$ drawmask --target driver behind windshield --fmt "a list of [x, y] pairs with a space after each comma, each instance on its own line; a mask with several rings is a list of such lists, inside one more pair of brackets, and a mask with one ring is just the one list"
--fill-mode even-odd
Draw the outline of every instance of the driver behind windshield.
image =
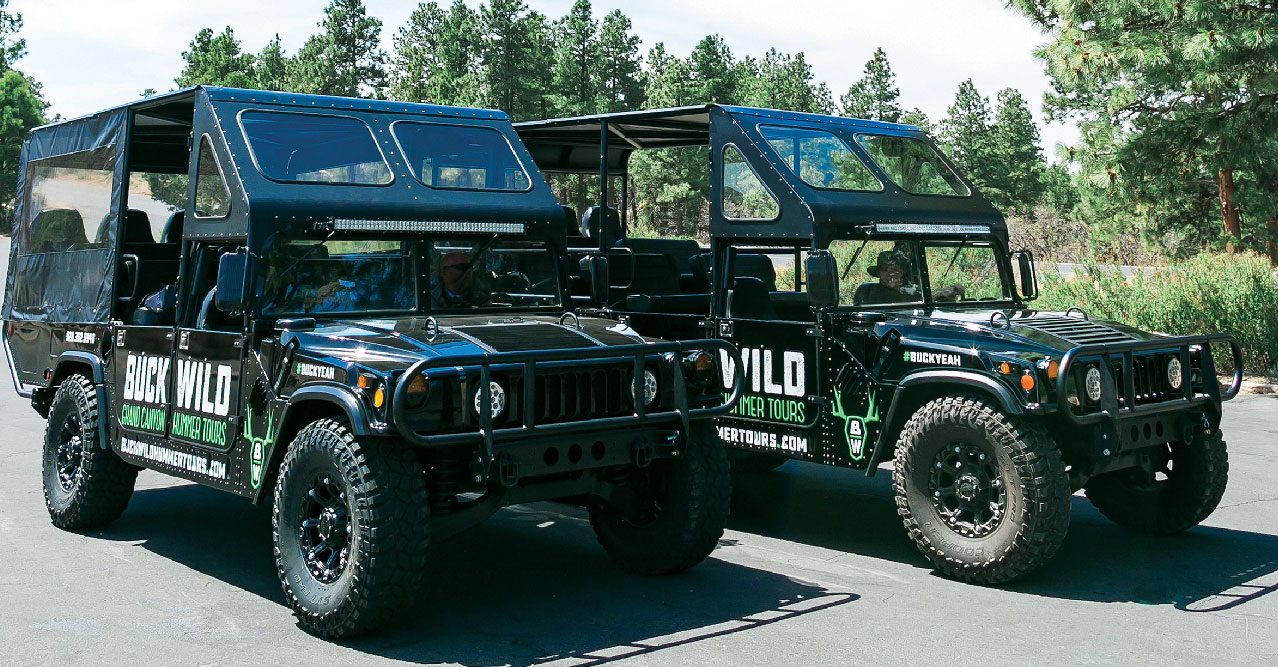
[[475, 265], [479, 259], [473, 260], [465, 251], [455, 250], [444, 254], [440, 260], [438, 280], [432, 289], [432, 305], [437, 308], [470, 307], [485, 304], [489, 299], [489, 295], [475, 285]]
[[[906, 269], [913, 266], [909, 255], [900, 249], [895, 249], [880, 252], [875, 264], [866, 268], [869, 275], [878, 279], [878, 283], [865, 283], [858, 288], [854, 300], [856, 304], [885, 304], [915, 302], [919, 300], [919, 293], [916, 285], [905, 283]], [[911, 279], [915, 275], [911, 270]]]

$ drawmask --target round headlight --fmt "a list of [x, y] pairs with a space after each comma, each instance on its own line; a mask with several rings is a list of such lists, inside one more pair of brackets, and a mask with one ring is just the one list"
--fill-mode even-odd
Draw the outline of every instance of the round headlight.
[[1167, 378], [1169, 385], [1173, 390], [1177, 390], [1181, 388], [1183, 383], [1183, 370], [1181, 362], [1178, 357], [1172, 357], [1167, 365]]
[[1093, 366], [1088, 369], [1085, 376], [1085, 388], [1088, 398], [1093, 402], [1099, 402], [1102, 393], [1101, 378], [1101, 374], [1098, 367]]
[[[656, 375], [649, 369], [644, 369], [643, 380], [644, 402], [645, 406], [650, 405], [656, 400], [658, 391], [658, 383]], [[631, 388], [632, 400], [634, 397], [634, 388], [632, 383]]]
[[[506, 406], [506, 395], [502, 386], [497, 381], [490, 381], [489, 387], [490, 393], [490, 411], [491, 415], [494, 419], [501, 415]], [[475, 391], [473, 399], [474, 407], [477, 414], [479, 414], [482, 400], [482, 386]]]

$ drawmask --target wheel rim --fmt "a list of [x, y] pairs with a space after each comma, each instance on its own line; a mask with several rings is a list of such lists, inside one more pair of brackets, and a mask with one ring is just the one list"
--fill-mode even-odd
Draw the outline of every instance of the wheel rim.
[[299, 549], [309, 572], [314, 579], [323, 584], [329, 584], [337, 580], [345, 570], [349, 559], [353, 528], [345, 493], [331, 476], [316, 476], [308, 486], [302, 501], [301, 520], [298, 525]]
[[974, 444], [966, 442], [953, 442], [938, 452], [930, 469], [928, 493], [935, 509], [946, 525], [957, 534], [970, 538], [983, 537], [997, 529], [1006, 514], [1006, 485], [1002, 479], [995, 457]]
[[71, 491], [75, 484], [81, 472], [83, 463], [83, 450], [82, 425], [78, 416], [71, 414], [64, 419], [58, 433], [58, 443], [55, 456], [55, 462], [59, 485], [66, 491]]

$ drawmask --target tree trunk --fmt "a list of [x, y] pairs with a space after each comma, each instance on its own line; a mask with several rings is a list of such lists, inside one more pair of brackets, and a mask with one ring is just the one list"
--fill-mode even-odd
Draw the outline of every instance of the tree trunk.
[[1266, 252], [1270, 259], [1272, 265], [1278, 266], [1278, 216], [1272, 216], [1267, 219], [1266, 224], [1267, 237], [1266, 242]]
[[1219, 198], [1221, 207], [1224, 229], [1227, 236], [1232, 237], [1227, 240], [1227, 251], [1232, 252], [1236, 251], [1235, 240], [1241, 239], [1241, 232], [1239, 212], [1234, 198], [1235, 194], [1235, 186], [1232, 169], [1223, 168], [1219, 170]]

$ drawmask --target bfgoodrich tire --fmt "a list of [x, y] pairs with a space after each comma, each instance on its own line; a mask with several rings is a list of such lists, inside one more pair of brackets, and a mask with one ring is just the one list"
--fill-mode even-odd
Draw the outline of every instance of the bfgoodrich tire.
[[72, 375], [63, 381], [52, 399], [43, 449], [43, 482], [45, 501], [53, 524], [64, 529], [84, 529], [102, 526], [118, 518], [126, 508], [133, 492], [138, 470], [115, 455], [100, 439], [100, 408], [93, 384], [83, 375]]
[[1048, 435], [1036, 426], [1008, 417], [980, 398], [959, 396], [937, 399], [921, 407], [904, 426], [895, 459], [894, 482], [898, 512], [911, 539], [939, 572], [971, 583], [992, 584], [1010, 581], [1039, 568], [1054, 555], [1068, 532], [1070, 487], [1058, 449]]
[[600, 544], [619, 567], [634, 573], [648, 575], [670, 574], [688, 569], [704, 560], [717, 547], [727, 520], [731, 496], [731, 475], [724, 445], [705, 420], [695, 422], [685, 447], [678, 458], [657, 460], [645, 468], [633, 468], [615, 482], [619, 488], [618, 496], [627, 500], [616, 505], [593, 501], [589, 507], [590, 520]]
[[1116, 523], [1132, 530], [1154, 534], [1174, 534], [1195, 526], [1209, 516], [1221, 500], [1228, 482], [1228, 454], [1221, 434], [1218, 430], [1210, 435], [1200, 435], [1190, 442], [1178, 442], [1164, 445], [1152, 452], [1154, 459], [1152, 469], [1128, 469], [1100, 475], [1089, 480], [1084, 488], [1090, 502], [1103, 514]]
[[356, 438], [341, 422], [325, 419], [306, 426], [295, 438], [282, 463], [274, 493], [273, 528], [277, 571], [288, 603], [303, 629], [317, 636], [337, 639], [359, 635], [384, 625], [417, 594], [424, 576], [429, 539], [427, 490], [422, 469], [409, 448], [386, 442]]

